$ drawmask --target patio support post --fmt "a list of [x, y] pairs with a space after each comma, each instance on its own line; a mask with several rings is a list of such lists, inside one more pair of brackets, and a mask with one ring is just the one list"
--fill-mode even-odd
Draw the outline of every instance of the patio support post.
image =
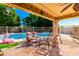
[[56, 21], [53, 21], [53, 33], [54, 35], [58, 35], [58, 20], [54, 20]]
[[50, 54], [48, 55], [53, 56], [51, 55], [55, 56], [59, 56], [60, 55], [59, 52], [58, 39], [57, 41], [58, 31], [58, 20], [55, 19], [53, 22], [53, 29], [52, 27], [53, 31], [52, 29], [53, 34], [52, 39], [52, 48], [50, 50]]
[[54, 46], [57, 44], [57, 40], [58, 32], [58, 20], [54, 20], [56, 21], [53, 21], [53, 37], [52, 42]]

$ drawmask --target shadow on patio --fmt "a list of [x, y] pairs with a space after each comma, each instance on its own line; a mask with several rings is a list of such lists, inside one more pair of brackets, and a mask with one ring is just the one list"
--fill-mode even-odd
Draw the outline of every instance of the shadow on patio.
[[[4, 56], [43, 56], [44, 51], [43, 53], [43, 51], [39, 51], [41, 52], [39, 53], [36, 52], [37, 48], [36, 46], [24, 44], [24, 45], [14, 47], [10, 49], [4, 51]], [[48, 53], [50, 53], [47, 55], [52, 56], [60, 56], [59, 51], [59, 49], [58, 44], [56, 47], [52, 48], [51, 49]], [[40, 53], [41, 53], [41, 54], [40, 55]]]

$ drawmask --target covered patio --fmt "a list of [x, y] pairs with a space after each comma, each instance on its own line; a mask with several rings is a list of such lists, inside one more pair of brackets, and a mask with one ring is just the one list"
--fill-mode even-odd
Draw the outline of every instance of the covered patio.
[[[48, 56], [78, 56], [79, 54], [79, 44], [77, 44], [74, 42], [73, 41], [72, 39], [74, 39], [68, 35], [63, 35], [65, 34], [61, 35], [62, 39], [62, 43], [63, 41], [62, 45], [59, 41], [58, 44], [58, 46], [54, 48], [52, 48], [52, 49], [49, 53], [50, 55]], [[23, 46], [21, 47], [18, 46], [11, 48], [7, 50], [3, 50], [4, 52], [4, 56], [44, 56], [42, 51], [38, 51], [42, 54], [36, 53], [36, 47], [32, 46], [26, 47], [28, 46]], [[63, 36], [64, 36], [64, 37], [63, 38]], [[19, 48], [18, 49], [18, 47], [19, 47]]]
[[[49, 3], [51, 4], [47, 3], [8, 3], [10, 4], [6, 3], [8, 4], [4, 4], [10, 7], [15, 7], [30, 13], [44, 18], [51, 20], [53, 25], [52, 28], [53, 37], [57, 37], [51, 41], [54, 41], [54, 45], [57, 47], [54, 47], [51, 51], [50, 55], [52, 56], [55, 55], [55, 56], [60, 55], [79, 55], [79, 52], [76, 50], [78, 49], [79, 49], [79, 48], [79, 47], [78, 46], [78, 45], [74, 43], [71, 41], [71, 43], [73, 43], [74, 46], [77, 46], [78, 48], [77, 48], [75, 48], [75, 51], [73, 48], [71, 51], [70, 46], [72, 45], [69, 46], [66, 44], [60, 44], [58, 40], [58, 35], [60, 35], [60, 33], [58, 31], [58, 22], [61, 20], [66, 19], [67, 21], [67, 18], [78, 17], [79, 15], [78, 10], [79, 12], [79, 4], [73, 3], [62, 3], [64, 4], [60, 3]], [[5, 55], [35, 55], [35, 56], [40, 54], [36, 54], [35, 51], [34, 53], [35, 49], [34, 47], [28, 47], [30, 48], [25, 47], [23, 48], [19, 48], [17, 51], [16, 48], [15, 46], [14, 48], [7, 51], [4, 51]], [[62, 36], [65, 37], [69, 37], [67, 36]], [[71, 39], [73, 38], [69, 38], [67, 39]], [[25, 53], [25, 51], [27, 52], [29, 53]], [[20, 53], [24, 52], [23, 53], [23, 54]], [[66, 50], [63, 50], [64, 49]], [[12, 53], [9, 53], [10, 52]]]
[[4, 4], [10, 7], [15, 7], [30, 13], [44, 18], [51, 20], [53, 25], [52, 28], [53, 36], [55, 36], [59, 34], [58, 31], [58, 22], [61, 20], [66, 19], [67, 21], [68, 18], [77, 17], [79, 16], [79, 12], [78, 14], [79, 8], [78, 9], [79, 5], [78, 3], [8, 3], [10, 4], [6, 3], [8, 4]]

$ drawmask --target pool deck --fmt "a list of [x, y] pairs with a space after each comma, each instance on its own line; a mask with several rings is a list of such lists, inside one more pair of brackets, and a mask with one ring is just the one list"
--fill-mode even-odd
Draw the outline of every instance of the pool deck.
[[[51, 56], [79, 56], [79, 44], [78, 44], [72, 41], [74, 40], [72, 40], [73, 38], [69, 35], [62, 34], [61, 36], [62, 38], [63, 44], [60, 44], [60, 42], [58, 43], [58, 47], [52, 49], [50, 53]], [[42, 56], [40, 54], [36, 53], [36, 48], [32, 46], [26, 47], [27, 46], [23, 46], [21, 47], [17, 46], [6, 50], [3, 50], [4, 54], [4, 56]], [[18, 47], [20, 48], [17, 48]], [[41, 51], [40, 50], [40, 52], [41, 52]]]

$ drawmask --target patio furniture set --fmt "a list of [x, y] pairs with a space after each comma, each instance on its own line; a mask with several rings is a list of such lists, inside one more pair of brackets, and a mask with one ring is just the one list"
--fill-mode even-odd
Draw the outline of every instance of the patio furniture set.
[[27, 33], [27, 37], [25, 41], [24, 40], [24, 44], [28, 44], [36, 47], [36, 53], [37, 53], [44, 56], [48, 56], [51, 51], [52, 48], [56, 47], [57, 43], [56, 41], [58, 40], [56, 40], [58, 36], [59, 37], [61, 38], [59, 39], [62, 45], [62, 43], [61, 36], [59, 35], [57, 35], [53, 37], [53, 34], [51, 33], [49, 33], [47, 37], [40, 37], [33, 35], [38, 33], [36, 32], [27, 32], [26, 35]]

